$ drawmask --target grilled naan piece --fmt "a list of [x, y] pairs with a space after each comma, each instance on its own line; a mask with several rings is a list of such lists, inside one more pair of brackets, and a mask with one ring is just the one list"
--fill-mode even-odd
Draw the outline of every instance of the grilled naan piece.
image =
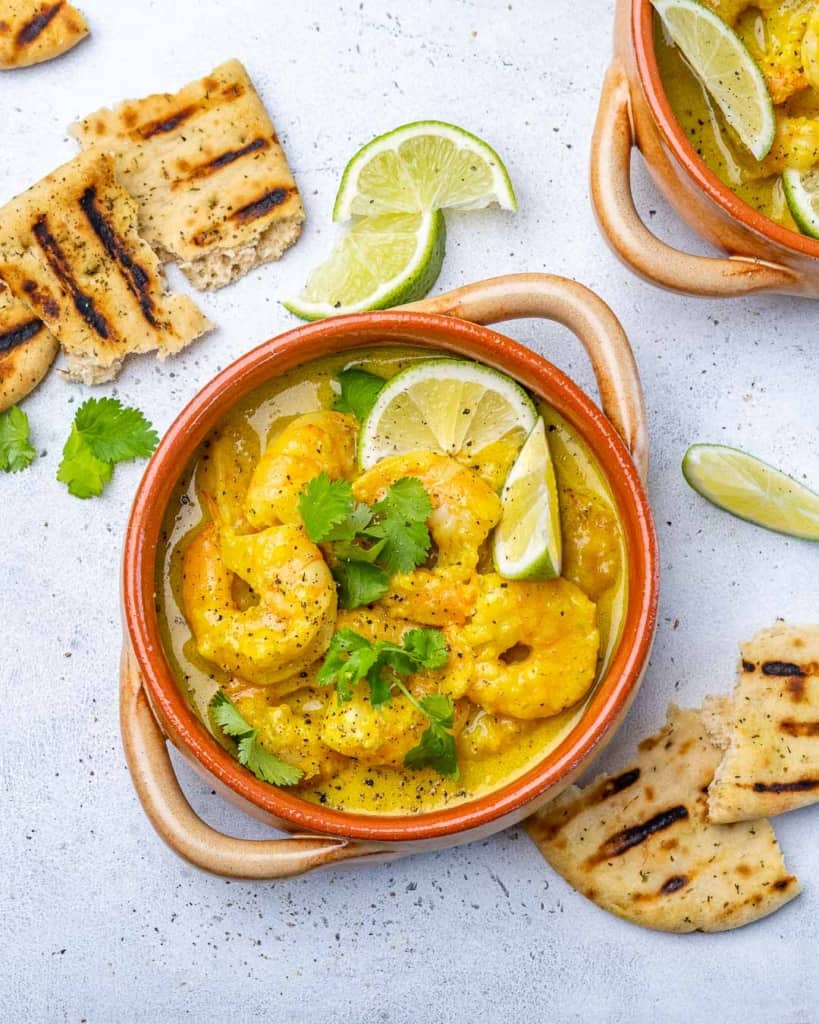
[[717, 826], [706, 819], [707, 789], [721, 756], [708, 737], [699, 711], [670, 707], [666, 724], [658, 735], [641, 742], [636, 762], [615, 777], [601, 777], [583, 790], [573, 786], [527, 823], [527, 829], [548, 862], [583, 895], [614, 914], [647, 927], [673, 932], [720, 931], [744, 925], [775, 911], [801, 891], [797, 879], [787, 872], [771, 824], [765, 820]]
[[56, 355], [58, 348], [58, 341], [38, 317], [33, 315], [28, 306], [14, 298], [9, 291], [0, 285], [0, 413], [19, 402], [35, 388], [46, 374]]
[[731, 697], [706, 698], [705, 724], [717, 744], [725, 750], [709, 789], [708, 812], [712, 822], [735, 822], [765, 815], [775, 815], [819, 801], [819, 625], [796, 627], [781, 623], [762, 631], [742, 647], [736, 689]]
[[50, 328], [60, 343], [68, 359], [67, 376], [86, 383], [102, 382], [115, 376], [128, 353], [157, 351], [161, 358], [178, 351], [212, 326], [187, 296], [165, 293], [159, 262], [149, 246], [137, 234], [136, 204], [116, 181], [111, 160], [101, 151], [89, 151], [76, 157], [0, 209], [0, 276], [11, 292]]
[[189, 84], [175, 94], [158, 94], [99, 110], [68, 129], [84, 148], [101, 145], [115, 161], [118, 178], [139, 203], [140, 231], [163, 258], [177, 261], [192, 284], [199, 289], [219, 289], [260, 264], [278, 259], [299, 237], [304, 216], [301, 198], [270, 119], [242, 63], [231, 59], [202, 79]]
[[65, 0], [5, 0], [0, 5], [0, 69], [13, 69], [45, 61], [63, 54], [74, 46], [89, 33], [89, 29], [81, 13]]

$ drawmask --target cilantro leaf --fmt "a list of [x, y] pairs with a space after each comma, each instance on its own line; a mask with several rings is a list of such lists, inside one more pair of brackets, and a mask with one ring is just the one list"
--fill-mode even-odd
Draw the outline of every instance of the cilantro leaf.
[[418, 700], [402, 682], [401, 676], [409, 676], [421, 668], [441, 668], [449, 656], [445, 639], [440, 630], [420, 627], [405, 634], [400, 645], [386, 641], [371, 642], [351, 629], [341, 630], [333, 636], [324, 662], [317, 677], [321, 686], [335, 684], [338, 702], [343, 703], [352, 699], [354, 687], [364, 679], [369, 683], [371, 706], [378, 708], [390, 701], [393, 687], [401, 691], [407, 699], [430, 722], [418, 745], [405, 755], [404, 764], [410, 768], [432, 767], [443, 775], [457, 779], [459, 773], [455, 740], [451, 732], [454, 722], [454, 705], [448, 694], [432, 693]]
[[432, 767], [442, 775], [456, 780], [459, 776], [459, 771], [454, 735], [444, 727], [433, 720], [423, 734], [418, 745], [405, 753], [404, 762], [406, 767], [413, 769]]
[[100, 495], [112, 476], [113, 470], [112, 464], [101, 460], [96, 457], [74, 425], [63, 450], [63, 456], [57, 472], [57, 479], [66, 484], [70, 493], [74, 496], [83, 499]]
[[331, 570], [338, 585], [339, 593], [339, 603], [343, 609], [348, 610], [371, 604], [385, 595], [389, 588], [389, 576], [382, 568], [364, 561], [342, 561]]
[[29, 466], [36, 456], [36, 452], [29, 442], [29, 423], [27, 415], [15, 405], [0, 416], [0, 470], [13, 473], [19, 472]]
[[355, 508], [351, 484], [346, 480], [332, 480], [325, 471], [309, 481], [299, 498], [299, 512], [310, 540], [319, 543], [329, 539], [330, 534], [352, 514]]
[[237, 739], [237, 759], [259, 779], [274, 785], [287, 786], [297, 784], [303, 776], [303, 772], [298, 768], [283, 761], [261, 744], [258, 740], [257, 730], [250, 726], [230, 699], [220, 688], [210, 702], [209, 709], [213, 722], [227, 735]]
[[431, 545], [431, 541], [426, 522], [433, 512], [429, 496], [419, 479], [407, 477], [398, 481], [390, 487], [384, 498], [372, 508], [376, 520], [366, 531], [368, 536], [382, 539], [386, 542], [379, 561], [390, 574], [410, 572], [426, 560]]
[[355, 368], [350, 368], [340, 372], [337, 378], [341, 389], [341, 394], [335, 401], [333, 407], [336, 411], [347, 412], [352, 412], [359, 421], [363, 421], [371, 410], [386, 381], [382, 378], [365, 371]]
[[80, 498], [98, 496], [111, 478], [116, 463], [150, 455], [158, 443], [158, 435], [139, 410], [123, 406], [117, 399], [92, 399], [86, 401], [77, 411], [57, 474], [57, 479], [67, 484], [70, 494]]
[[368, 505], [359, 502], [345, 519], [331, 529], [326, 539], [327, 541], [338, 542], [352, 541], [357, 535], [362, 534], [372, 519], [372, 513]]
[[77, 411], [74, 422], [75, 426], [96, 458], [105, 462], [114, 463], [151, 455], [159, 441], [158, 435], [141, 411], [135, 408], [123, 406], [119, 400], [111, 398], [90, 398]]

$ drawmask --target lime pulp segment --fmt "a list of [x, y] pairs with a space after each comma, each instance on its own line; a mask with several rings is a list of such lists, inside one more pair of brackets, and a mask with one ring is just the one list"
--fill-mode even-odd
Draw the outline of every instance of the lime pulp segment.
[[814, 169], [803, 173], [793, 168], [785, 171], [782, 177], [784, 190], [789, 209], [801, 232], [810, 237], [819, 239], [819, 170]]
[[408, 213], [442, 208], [471, 210], [483, 208], [496, 201], [503, 209], [516, 210], [517, 203], [508, 172], [495, 150], [482, 140], [457, 126], [437, 121], [421, 121], [405, 125], [372, 140], [351, 159], [345, 169], [334, 206], [334, 221], [345, 221], [353, 217], [392, 212]]
[[683, 461], [683, 473], [690, 486], [712, 503], [733, 515], [770, 530], [808, 540], [819, 541], [819, 495], [784, 473], [739, 449], [720, 445], [698, 444], [688, 448]]
[[472, 456], [513, 431], [520, 432], [520, 444], [531, 431], [537, 417], [532, 401], [520, 386], [502, 373], [469, 361], [450, 359], [438, 359], [418, 363], [395, 375], [384, 387], [360, 430], [358, 454], [359, 463], [364, 470], [388, 456], [422, 449], [455, 456], [460, 454]]
[[333, 315], [377, 309], [414, 301], [427, 294], [439, 276], [445, 250], [446, 229], [443, 216], [438, 210], [425, 213], [387, 214], [359, 219], [342, 236], [326, 260], [311, 273], [299, 298], [285, 303], [286, 308], [303, 319], [312, 320]]

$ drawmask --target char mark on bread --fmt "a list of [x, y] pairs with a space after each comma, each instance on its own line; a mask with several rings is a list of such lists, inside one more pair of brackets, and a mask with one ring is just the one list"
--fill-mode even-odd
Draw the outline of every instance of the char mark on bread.
[[32, 319], [27, 322], [20, 325], [10, 330], [0, 334], [0, 353], [8, 352], [14, 348], [18, 347], [37, 335], [40, 331], [44, 329], [44, 324], [38, 319]]
[[111, 223], [100, 208], [96, 188], [90, 185], [82, 194], [80, 205], [92, 229], [99, 239], [108, 254], [120, 268], [129, 290], [133, 293], [145, 318], [153, 328], [159, 326], [155, 313], [155, 306], [151, 293], [151, 278], [142, 266], [132, 258], [124, 241], [119, 237]]
[[16, 42], [18, 46], [27, 46], [34, 42], [59, 12], [63, 5], [63, 0], [50, 5], [41, 10], [32, 18], [21, 27], [16, 36]]
[[589, 865], [594, 865], [621, 855], [646, 841], [653, 835], [670, 827], [677, 822], [689, 818], [688, 809], [682, 805], [677, 805], [659, 813], [646, 821], [634, 826], [626, 828], [609, 837], [589, 860]]
[[49, 230], [45, 214], [37, 218], [32, 230], [53, 273], [72, 296], [75, 307], [87, 324], [103, 339], [108, 339], [110, 335], [110, 326], [106, 318], [97, 310], [92, 298], [80, 288], [71, 269], [70, 264], [56, 240]]

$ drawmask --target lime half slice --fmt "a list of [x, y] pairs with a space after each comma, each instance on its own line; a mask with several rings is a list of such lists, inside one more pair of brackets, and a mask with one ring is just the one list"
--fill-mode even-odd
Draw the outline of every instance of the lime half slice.
[[299, 298], [284, 303], [287, 309], [303, 319], [314, 320], [333, 315], [385, 308], [422, 298], [433, 286], [440, 272], [445, 250], [446, 229], [443, 215], [435, 210], [427, 213], [389, 214], [358, 219], [341, 238], [326, 261], [311, 273]]
[[459, 127], [439, 121], [420, 121], [402, 126], [371, 141], [350, 160], [344, 171], [334, 207], [333, 220], [345, 221], [355, 216], [367, 216], [390, 212], [414, 212], [445, 208], [463, 210], [481, 209], [495, 202], [504, 209], [516, 211], [517, 204], [510, 178], [498, 154], [485, 142]]
[[551, 579], [560, 575], [562, 556], [561, 524], [555, 474], [543, 419], [539, 418], [510, 471], [502, 491], [502, 518], [495, 532], [493, 553], [495, 566], [500, 575], [511, 580], [536, 580]]
[[682, 465], [683, 473], [690, 486], [712, 503], [738, 517], [770, 530], [808, 540], [819, 541], [819, 495], [784, 473], [739, 449], [719, 445], [697, 444], [687, 450]]
[[762, 160], [771, 149], [776, 131], [776, 120], [772, 100], [763, 73], [736, 32], [714, 12], [697, 0], [651, 0], [673, 42], [677, 45], [720, 108], [727, 121], [757, 160]]
[[814, 169], [806, 172], [791, 169], [785, 171], [782, 176], [784, 191], [789, 209], [801, 232], [815, 239], [819, 239], [819, 170]]
[[421, 450], [472, 458], [489, 445], [516, 431], [520, 436], [518, 444], [522, 444], [534, 426], [537, 416], [534, 405], [524, 390], [510, 378], [490, 368], [468, 361], [449, 359], [439, 359], [417, 363], [391, 378], [380, 393], [359, 432], [358, 459], [361, 469], [369, 469], [388, 456]]

